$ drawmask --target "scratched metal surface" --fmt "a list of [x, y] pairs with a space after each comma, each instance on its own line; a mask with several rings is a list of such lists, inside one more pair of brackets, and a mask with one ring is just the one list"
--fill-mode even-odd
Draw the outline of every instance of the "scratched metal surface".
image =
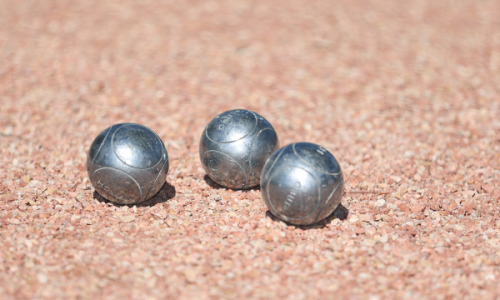
[[344, 178], [339, 163], [328, 150], [316, 144], [303, 142], [287, 145], [274, 153], [268, 160], [264, 168], [261, 186], [262, 198], [273, 215], [286, 222], [297, 225], [313, 225], [331, 215], [340, 203], [344, 188]]
[[137, 204], [151, 198], [156, 195], [165, 183], [166, 176], [169, 168], [168, 153], [161, 139], [150, 129], [139, 124], [131, 123], [114, 124], [99, 134], [92, 143], [89, 149], [87, 159], [87, 172], [89, 180], [96, 191], [106, 199], [118, 204]]
[[272, 125], [262, 116], [252, 111], [236, 109], [225, 112], [213, 118], [202, 133], [199, 144], [200, 163], [209, 177], [221, 186], [234, 189], [246, 189], [255, 187], [259, 185], [263, 167], [267, 160], [279, 147], [279, 139]]

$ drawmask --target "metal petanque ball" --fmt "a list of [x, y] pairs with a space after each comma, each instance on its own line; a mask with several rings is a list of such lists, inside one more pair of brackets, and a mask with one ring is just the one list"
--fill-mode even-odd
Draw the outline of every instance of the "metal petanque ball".
[[207, 126], [203, 132], [199, 147], [199, 152], [202, 165], [209, 177], [217, 183], [222, 186], [234, 189], [245, 189], [253, 187], [259, 184], [261, 172], [267, 159], [279, 148], [279, 142], [278, 137], [273, 127], [265, 118], [254, 112], [242, 109], [233, 110], [227, 111], [215, 117]]
[[87, 170], [91, 183], [99, 194], [110, 201], [120, 204], [135, 204], [152, 198], [161, 188], [165, 182], [169, 166], [167, 150], [158, 135], [145, 126], [133, 123], [123, 123], [114, 125], [106, 129], [97, 136], [90, 147], [87, 158]]
[[320, 146], [315, 144], [302, 142], [288, 145], [275, 152], [267, 161], [262, 172], [261, 189], [262, 195], [266, 205], [273, 215], [289, 223], [297, 225], [308, 225], [316, 223], [329, 216], [337, 207], [340, 203], [344, 187], [344, 178], [338, 162], [332, 154]]

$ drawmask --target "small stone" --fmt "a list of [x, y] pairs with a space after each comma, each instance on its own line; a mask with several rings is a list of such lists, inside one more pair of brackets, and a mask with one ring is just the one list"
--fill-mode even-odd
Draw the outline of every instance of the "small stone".
[[362, 228], [355, 228], [354, 232], [357, 234], [364, 234], [365, 232], [366, 231]]
[[127, 215], [129, 216], [119, 216], [120, 220], [125, 223], [128, 223], [134, 220], [135, 220], [135, 216], [131, 215]]
[[401, 177], [394, 175], [390, 177], [392, 179], [397, 183], [401, 182], [402, 178], [401, 180]]
[[489, 281], [493, 281], [497, 278], [496, 277], [494, 273], [490, 273], [485, 276], [485, 280]]
[[491, 194], [493, 191], [495, 187], [493, 184], [486, 184], [488, 185], [483, 185], [482, 188], [486, 193]]
[[349, 222], [352, 223], [358, 222], [360, 220], [359, 217], [358, 218], [355, 214], [353, 217], [352, 215], [349, 219]]
[[198, 274], [196, 270], [192, 268], [186, 268], [188, 269], [184, 270], [184, 274], [188, 282], [196, 282], [197, 274]]
[[440, 208], [438, 204], [434, 202], [430, 204], [430, 209], [434, 210], [432, 211], [436, 211], [440, 210]]
[[474, 204], [472, 203], [465, 203], [463, 207], [464, 211], [469, 212], [471, 212], [474, 208]]
[[73, 206], [77, 208], [78, 209], [83, 209], [83, 205], [78, 201], [75, 200], [73, 203]]
[[411, 208], [412, 213], [419, 213], [423, 211], [424, 211], [426, 206], [424, 205], [412, 205]]
[[389, 235], [385, 234], [381, 236], [380, 241], [382, 243], [387, 243], [389, 240]]
[[44, 284], [48, 282], [48, 278], [45, 274], [41, 273], [39, 273], [38, 275], [37, 273], [37, 278], [40, 283]]
[[453, 211], [457, 209], [457, 207], [456, 203], [452, 202], [450, 205], [449, 204], [447, 209], [450, 211]]
[[51, 187], [50, 187], [46, 189], [45, 192], [46, 195], [51, 195], [58, 189]]
[[403, 212], [405, 212], [409, 211], [409, 209], [407, 205], [403, 203], [399, 203], [398, 205], [397, 203], [397, 207]]
[[363, 214], [359, 215], [359, 218], [361, 221], [368, 222], [373, 220], [373, 216], [369, 214]]
[[386, 201], [385, 199], [380, 199], [376, 201], [375, 204], [376, 207], [383, 207], [385, 205]]

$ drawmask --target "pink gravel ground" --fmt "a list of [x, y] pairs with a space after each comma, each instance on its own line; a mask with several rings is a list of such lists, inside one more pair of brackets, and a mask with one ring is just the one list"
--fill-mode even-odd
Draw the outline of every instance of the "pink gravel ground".
[[[0, 0], [0, 298], [7, 299], [384, 299], [500, 299], [500, 221], [498, 205], [500, 195], [500, 1], [293, 0], [189, 1], [155, 0], [133, 1], [29, 1]], [[262, 114], [275, 126], [283, 145], [299, 141], [319, 142], [339, 159], [348, 183], [340, 210], [325, 223], [305, 228], [290, 226], [267, 216], [259, 190], [233, 191], [217, 187], [205, 180], [197, 152], [201, 131], [213, 116], [232, 108], [247, 108]], [[166, 143], [171, 160], [166, 186], [150, 202], [132, 207], [109, 204], [92, 191], [85, 169], [86, 151], [96, 135], [111, 124], [127, 121], [141, 123], [155, 130]]]

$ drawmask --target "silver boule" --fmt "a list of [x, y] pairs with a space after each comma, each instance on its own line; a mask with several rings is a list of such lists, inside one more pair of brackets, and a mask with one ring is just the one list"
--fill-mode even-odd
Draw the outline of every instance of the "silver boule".
[[152, 198], [161, 188], [165, 182], [169, 166], [168, 153], [162, 141], [157, 134], [145, 126], [133, 123], [124, 123], [114, 125], [106, 129], [97, 136], [90, 147], [87, 158], [87, 171], [91, 182], [97, 192], [106, 199], [119, 204], [135, 204]]
[[261, 192], [266, 205], [273, 215], [289, 223], [297, 225], [308, 225], [316, 223], [328, 217], [337, 207], [340, 203], [344, 188], [344, 178], [339, 164], [333, 155], [321, 146], [315, 144], [302, 142], [288, 145], [275, 152], [267, 161], [262, 172]]
[[241, 109], [237, 109], [225, 112], [215, 117], [207, 126], [202, 134], [199, 149], [200, 160], [208, 176], [218, 184], [225, 187], [235, 189], [246, 189], [251, 188], [259, 184], [262, 170], [266, 161], [279, 147], [279, 139], [272, 125], [262, 116], [252, 111]]

